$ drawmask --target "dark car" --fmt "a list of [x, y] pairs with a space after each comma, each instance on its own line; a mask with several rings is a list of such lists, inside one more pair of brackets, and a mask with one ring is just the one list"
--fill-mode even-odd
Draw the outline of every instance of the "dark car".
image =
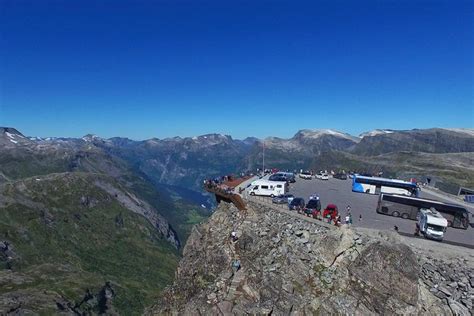
[[294, 173], [288, 172], [279, 172], [274, 175], [276, 176], [281, 176], [285, 177], [287, 182], [293, 183], [297, 182], [296, 181]]
[[281, 172], [278, 174], [281, 174], [285, 176], [287, 178], [288, 182], [293, 183], [297, 182], [296, 181], [295, 176], [295, 174], [291, 172]]
[[270, 181], [277, 181], [288, 182], [288, 180], [286, 176], [277, 174], [273, 174], [275, 175], [271, 175], [268, 179]]
[[295, 198], [290, 202], [289, 207], [290, 210], [302, 211], [303, 210], [305, 206], [305, 202], [303, 198], [297, 198], [299, 197]]
[[319, 197], [318, 198], [314, 198], [309, 200], [304, 209], [305, 214], [309, 216], [313, 216], [315, 219], [320, 214], [321, 208], [321, 203]]
[[333, 174], [333, 178], [339, 179], [342, 180], [347, 180], [347, 175], [344, 173], [338, 173], [334, 175]]
[[277, 204], [287, 204], [293, 200], [294, 196], [291, 194], [284, 194], [273, 198], [272, 201], [272, 203]]

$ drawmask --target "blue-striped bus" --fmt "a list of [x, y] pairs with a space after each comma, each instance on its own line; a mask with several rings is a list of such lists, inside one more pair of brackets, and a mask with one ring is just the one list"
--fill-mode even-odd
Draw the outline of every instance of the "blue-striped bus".
[[418, 196], [418, 189], [416, 183], [414, 183], [396, 179], [391, 179], [376, 177], [370, 177], [364, 176], [357, 175], [353, 176], [352, 191], [355, 192], [374, 194], [379, 194], [383, 193], [396, 194], [410, 196]]

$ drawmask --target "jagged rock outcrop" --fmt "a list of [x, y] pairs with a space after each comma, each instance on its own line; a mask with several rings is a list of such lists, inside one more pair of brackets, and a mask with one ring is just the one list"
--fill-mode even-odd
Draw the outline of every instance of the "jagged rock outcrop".
[[[467, 282], [463, 284], [469, 292], [463, 292], [464, 303], [461, 299], [444, 300], [434, 295], [425, 282], [424, 271], [425, 256], [417, 252], [394, 232], [379, 232], [372, 234], [346, 227], [331, 229], [290, 214], [277, 212], [262, 206], [249, 203], [247, 212], [239, 212], [233, 205], [222, 203], [207, 223], [195, 227], [184, 249], [183, 258], [177, 271], [175, 283], [166, 290], [160, 301], [148, 310], [149, 314], [209, 315], [252, 314], [266, 315], [343, 314], [369, 315], [374, 314], [448, 314], [466, 311], [474, 293]], [[464, 264], [462, 269], [473, 272], [472, 261]], [[239, 239], [234, 242], [230, 237], [233, 230]], [[233, 265], [237, 260], [240, 264], [239, 270]]]

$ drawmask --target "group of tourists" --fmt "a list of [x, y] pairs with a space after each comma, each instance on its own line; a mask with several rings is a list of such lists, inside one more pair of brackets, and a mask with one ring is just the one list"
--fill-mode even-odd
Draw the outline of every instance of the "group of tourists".
[[221, 191], [226, 194], [233, 194], [234, 188], [228, 186], [223, 182], [230, 181], [232, 180], [229, 180], [231, 176], [225, 176], [221, 178], [210, 179], [204, 180], [204, 186], [210, 189], [217, 189]]

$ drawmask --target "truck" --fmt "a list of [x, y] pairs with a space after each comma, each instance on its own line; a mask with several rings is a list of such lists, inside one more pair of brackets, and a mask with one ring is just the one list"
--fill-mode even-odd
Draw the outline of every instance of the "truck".
[[257, 195], [275, 197], [284, 194], [288, 192], [288, 185], [286, 181], [279, 182], [275, 181], [270, 181], [261, 179], [255, 181], [251, 183], [249, 191], [249, 195]]
[[444, 234], [448, 225], [448, 221], [434, 208], [427, 209], [421, 208], [418, 214], [418, 226], [420, 231], [424, 236], [425, 238], [430, 239], [441, 241], [443, 240]]

